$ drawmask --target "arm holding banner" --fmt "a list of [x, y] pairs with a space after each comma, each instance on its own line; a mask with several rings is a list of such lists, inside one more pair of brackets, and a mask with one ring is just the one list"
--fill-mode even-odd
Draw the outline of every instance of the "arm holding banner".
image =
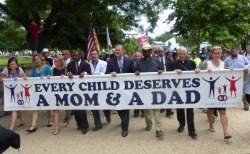
[[117, 59], [112, 58], [114, 59], [112, 59], [108, 61], [106, 70], [105, 74], [111, 74], [112, 77], [116, 77], [116, 72], [114, 67], [114, 63], [116, 63], [113, 61]]

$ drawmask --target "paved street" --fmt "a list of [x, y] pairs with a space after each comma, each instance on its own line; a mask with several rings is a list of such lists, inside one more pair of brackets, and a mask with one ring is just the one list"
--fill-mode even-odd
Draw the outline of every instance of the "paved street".
[[[166, 118], [164, 113], [162, 114], [163, 138], [159, 139], [155, 137], [155, 132], [154, 128], [149, 132], [145, 131], [145, 123], [144, 118], [133, 118], [133, 112], [130, 112], [130, 119], [129, 134], [126, 138], [121, 137], [121, 130], [119, 124], [120, 122], [118, 114], [113, 114], [111, 123], [107, 124], [104, 117], [102, 117], [103, 129], [93, 133], [92, 128], [94, 127], [92, 115], [88, 112], [88, 117], [90, 125], [90, 130], [86, 135], [82, 135], [79, 131], [76, 130], [76, 125], [73, 117], [72, 123], [70, 127], [65, 127], [63, 120], [65, 112], [61, 111], [60, 133], [57, 135], [53, 135], [52, 132], [53, 128], [46, 127], [47, 123], [47, 116], [46, 111], [41, 111], [38, 123], [38, 128], [36, 132], [32, 134], [28, 134], [24, 131], [31, 125], [31, 112], [25, 112], [26, 126], [22, 128], [16, 128], [15, 131], [21, 135], [21, 144], [20, 153], [27, 154], [33, 153], [38, 154], [43, 153], [50, 153], [54, 154], [61, 153], [93, 153], [95, 154], [100, 153], [104, 154], [109, 153], [157, 153], [172, 153], [184, 154], [195, 153], [224, 153], [228, 154], [243, 153], [250, 153], [250, 111], [245, 111], [241, 108], [236, 108], [232, 109], [228, 109], [227, 111], [229, 119], [229, 132], [233, 138], [227, 141], [223, 139], [223, 133], [219, 118], [216, 118], [215, 123], [215, 133], [208, 132], [208, 125], [206, 114], [202, 113], [202, 109], [195, 109], [195, 124], [198, 136], [198, 138], [194, 140], [188, 136], [187, 126], [182, 134], [177, 132], [178, 125], [176, 117], [176, 112], [173, 118]], [[0, 124], [7, 128], [10, 126], [10, 116], [0, 118]], [[10, 148], [4, 153], [9, 154], [19, 153], [18, 151]]]

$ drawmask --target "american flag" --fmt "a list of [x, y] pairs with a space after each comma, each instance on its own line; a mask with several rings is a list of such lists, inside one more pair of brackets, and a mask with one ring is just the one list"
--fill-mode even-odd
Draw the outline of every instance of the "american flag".
[[88, 39], [87, 54], [87, 59], [90, 55], [91, 50], [95, 49], [96, 45], [95, 43], [94, 32], [94, 25], [92, 21], [90, 24], [89, 34]]
[[144, 36], [139, 37], [137, 40], [139, 44], [144, 44], [142, 43], [148, 42], [148, 36], [146, 35], [142, 35]]

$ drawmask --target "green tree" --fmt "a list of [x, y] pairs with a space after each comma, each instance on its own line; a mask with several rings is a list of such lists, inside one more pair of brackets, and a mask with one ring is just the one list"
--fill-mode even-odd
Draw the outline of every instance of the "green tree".
[[126, 53], [132, 56], [135, 51], [135, 49], [138, 44], [137, 39], [133, 37], [133, 38], [128, 39], [124, 44], [124, 49]]
[[[7, 18], [4, 19], [4, 20], [0, 20], [0, 40], [0, 48], [1, 50], [6, 52], [7, 51], [11, 52], [14, 51], [21, 51], [26, 48], [27, 48], [27, 43], [24, 38], [25, 32], [25, 30], [19, 26], [21, 25], [16, 22], [12, 22], [14, 21]], [[1, 18], [3, 19], [3, 17]]]
[[165, 42], [170, 39], [174, 37], [175, 37], [175, 35], [169, 32], [166, 32], [161, 35], [156, 37], [155, 38], [154, 40], [158, 41]]
[[176, 38], [176, 42], [179, 43], [180, 46], [184, 46], [190, 48], [194, 45], [194, 44], [191, 39], [187, 38], [183, 38], [182, 36], [179, 36], [170, 32], [166, 32], [161, 35], [156, 37], [154, 40], [157, 41], [165, 42], [170, 39], [174, 37]]
[[45, 24], [40, 36], [41, 36], [41, 45], [40, 50], [44, 47], [53, 47], [75, 49], [79, 48], [85, 50], [87, 45], [87, 39], [89, 30], [90, 18], [90, 12], [93, 12], [93, 19], [100, 43], [102, 45], [106, 46], [106, 38], [105, 30], [107, 26], [109, 27], [110, 35], [113, 44], [124, 42], [124, 35], [123, 30], [129, 30], [133, 27], [142, 27], [138, 24], [142, 15], [147, 16], [148, 20], [151, 24], [149, 31], [154, 29], [159, 17], [158, 14], [167, 7], [170, 0], [165, 1], [161, 0], [144, 1], [142, 0], [128, 0], [124, 1], [110, 0], [106, 1], [102, 0], [93, 0], [89, 1], [75, 0], [49, 0], [51, 1], [43, 0], [27, 0], [23, 1], [19, 0], [5, 0], [6, 4], [0, 3], [0, 10], [7, 16], [17, 22], [26, 29], [27, 29], [29, 22], [29, 18], [32, 18], [39, 23], [43, 20]]
[[172, 32], [174, 32], [178, 35], [193, 40], [199, 49], [199, 45], [202, 40], [206, 40], [213, 44], [225, 46], [239, 45], [241, 41], [245, 39], [246, 35], [249, 34], [250, 28], [250, 14], [245, 13], [250, 9], [249, 0], [229, 0], [225, 1], [211, 0], [178, 0], [173, 3], [173, 8], [176, 10], [169, 16], [168, 21], [176, 20]]

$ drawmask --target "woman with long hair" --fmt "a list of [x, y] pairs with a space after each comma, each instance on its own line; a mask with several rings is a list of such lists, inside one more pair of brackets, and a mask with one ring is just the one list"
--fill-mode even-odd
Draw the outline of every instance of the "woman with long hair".
[[[4, 76], [6, 77], [4, 78], [14, 78], [12, 79], [16, 80], [20, 77], [26, 79], [26, 76], [23, 71], [19, 69], [18, 60], [14, 57], [10, 57], [8, 61], [7, 66], [8, 71], [7, 72]], [[17, 117], [19, 117], [20, 121], [20, 125], [19, 123], [18, 128], [23, 127], [25, 123], [25, 122], [22, 111], [12, 111], [11, 122], [10, 130], [13, 130], [14, 129]], [[23, 96], [19, 96], [19, 95], [18, 93], [18, 97], [21, 97]]]
[[[51, 74], [52, 74], [51, 72], [51, 68], [45, 64], [45, 58], [40, 54], [35, 54], [33, 57], [33, 61], [35, 64], [35, 66], [33, 68], [31, 73], [31, 77], [40, 77], [42, 79], [45, 77], [50, 78]], [[32, 133], [36, 131], [37, 127], [38, 111], [39, 110], [34, 110], [33, 113], [32, 119], [32, 123], [31, 127], [27, 130], [25, 130], [29, 133]]]
[[[61, 56], [57, 56], [59, 57], [54, 58], [55, 68], [52, 69], [52, 75], [55, 76], [61, 76], [62, 79], [65, 75], [67, 71], [66, 68], [63, 57]], [[59, 110], [55, 110], [54, 113], [54, 129], [53, 134], [56, 135], [59, 133]], [[70, 111], [68, 110], [66, 111], [67, 121], [67, 126], [69, 126], [70, 122]]]
[[[223, 128], [224, 138], [224, 139], [228, 139], [233, 138], [229, 135], [228, 130], [228, 120], [226, 112], [226, 108], [209, 108], [207, 112], [207, 115], [210, 126], [209, 124], [209, 131], [211, 132], [215, 132], [213, 124], [214, 122], [213, 111], [217, 109], [220, 115], [220, 120]], [[214, 46], [212, 50], [212, 60], [206, 62], [204, 66], [204, 70], [208, 70], [208, 72], [210, 72], [216, 70], [222, 70], [226, 69], [226, 66], [224, 62], [220, 60], [220, 59], [222, 52], [221, 47], [217, 46]]]

